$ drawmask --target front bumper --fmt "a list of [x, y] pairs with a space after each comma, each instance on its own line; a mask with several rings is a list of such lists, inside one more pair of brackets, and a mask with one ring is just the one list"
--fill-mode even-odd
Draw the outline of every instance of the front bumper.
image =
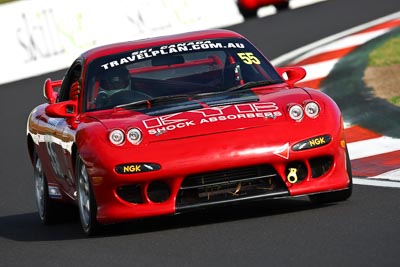
[[[303, 131], [292, 131], [289, 137], [280, 133], [268, 134], [260, 132], [260, 128], [248, 129], [242, 132], [238, 131], [173, 140], [155, 142], [129, 149], [111, 148], [107, 154], [95, 155], [86, 154], [85, 161], [92, 184], [98, 207], [97, 218], [100, 223], [110, 223], [140, 218], [171, 214], [208, 206], [268, 198], [305, 195], [344, 189], [348, 187], [350, 182], [346, 167], [346, 154], [342, 128], [339, 126], [331, 132], [311, 130], [314, 134]], [[291, 146], [307, 139], [311, 136], [329, 135], [331, 139], [329, 143], [300, 151], [293, 151]], [[143, 171], [140, 164], [158, 164], [160, 169]], [[131, 168], [124, 174], [116, 170], [116, 166], [123, 164]], [[295, 169], [296, 180], [292, 177], [291, 169]]]

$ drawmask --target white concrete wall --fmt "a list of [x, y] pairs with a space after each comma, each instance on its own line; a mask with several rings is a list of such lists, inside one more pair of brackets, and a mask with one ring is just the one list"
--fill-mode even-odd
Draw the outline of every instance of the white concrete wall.
[[0, 84], [34, 76], [68, 67], [77, 56], [90, 48], [104, 44], [145, 38], [155, 36], [202, 29], [217, 28], [235, 24], [243, 21], [234, 1], [230, 0], [122, 0], [106, 1], [84, 0], [26, 0], [0, 5], [0, 34], [1, 38], [0, 55]]

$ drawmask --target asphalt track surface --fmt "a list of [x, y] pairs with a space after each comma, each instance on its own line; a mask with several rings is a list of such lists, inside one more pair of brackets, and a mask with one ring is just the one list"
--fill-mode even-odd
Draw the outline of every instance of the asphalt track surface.
[[[400, 242], [400, 212], [399, 189], [355, 185], [353, 195], [350, 200], [342, 203], [316, 207], [310, 205], [307, 199], [277, 200], [198, 212], [126, 223], [107, 228], [102, 236], [87, 239], [83, 235], [77, 218], [49, 227], [41, 226], [37, 215], [33, 188], [32, 169], [26, 151], [25, 137], [26, 119], [31, 109], [43, 101], [41, 90], [45, 77], [61, 78], [65, 71], [61, 71], [0, 86], [1, 131], [0, 192], [0, 266], [225, 266], [398, 266]], [[400, 0], [330, 0], [318, 4], [259, 19], [255, 19], [228, 28], [245, 35], [251, 40], [271, 59], [312, 42], [400, 10]]]

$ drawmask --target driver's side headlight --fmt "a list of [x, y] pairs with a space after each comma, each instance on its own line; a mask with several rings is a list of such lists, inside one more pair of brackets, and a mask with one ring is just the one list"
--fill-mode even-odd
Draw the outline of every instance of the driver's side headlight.
[[123, 131], [119, 129], [114, 129], [116, 130], [111, 131], [109, 135], [109, 141], [115, 145], [121, 145], [123, 144], [125, 139], [125, 135]]

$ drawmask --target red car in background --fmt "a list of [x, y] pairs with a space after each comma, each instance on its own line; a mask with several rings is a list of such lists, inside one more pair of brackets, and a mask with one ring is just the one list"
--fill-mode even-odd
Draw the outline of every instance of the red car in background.
[[237, 3], [239, 9], [241, 13], [245, 18], [254, 17], [257, 15], [257, 12], [259, 8], [269, 5], [274, 5], [278, 11], [286, 9], [288, 9], [289, 5], [289, 0], [238, 0]]
[[276, 198], [308, 196], [312, 202], [321, 203], [347, 200], [352, 192], [352, 177], [341, 112], [335, 102], [321, 91], [295, 86], [297, 82], [306, 76], [305, 69], [298, 67], [274, 68], [263, 54], [244, 37], [235, 32], [223, 30], [208, 30], [114, 44], [100, 47], [85, 52], [74, 61], [62, 80], [45, 80], [44, 93], [47, 101], [33, 109], [29, 116], [27, 126], [27, 145], [33, 168], [37, 205], [41, 221], [45, 224], [53, 222], [68, 203], [78, 206], [83, 231], [89, 236], [101, 229], [101, 225], [148, 217], [174, 214], [207, 207]]

